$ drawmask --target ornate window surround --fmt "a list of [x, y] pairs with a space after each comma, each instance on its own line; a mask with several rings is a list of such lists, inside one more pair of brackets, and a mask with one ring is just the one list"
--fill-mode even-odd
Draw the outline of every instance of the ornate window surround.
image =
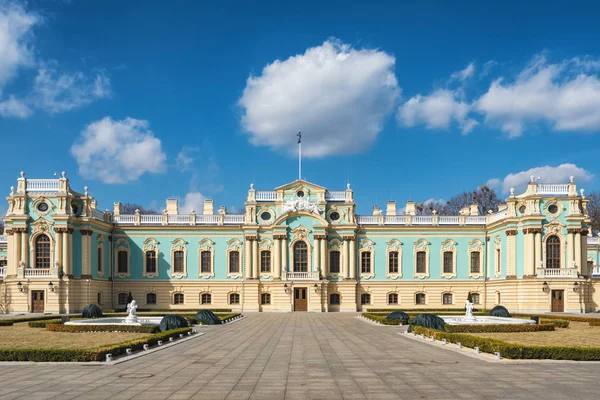
[[[209, 291], [203, 291], [199, 293], [199, 304], [202, 305], [212, 305], [212, 293]], [[203, 297], [206, 296], [207, 296], [208, 302], [203, 302]]]
[[[399, 292], [395, 291], [391, 291], [386, 294], [386, 303], [389, 305], [397, 305], [401, 304], [401, 297]], [[396, 295], [397, 297], [397, 302], [395, 303], [390, 303], [390, 295]]]
[[[414, 277], [417, 279], [424, 279], [430, 277], [430, 247], [431, 243], [424, 239], [420, 239], [414, 242], [413, 257]], [[417, 273], [417, 252], [424, 251], [426, 255], [426, 273]]]
[[296, 242], [303, 241], [307, 244], [307, 271], [313, 271], [313, 267], [312, 256], [313, 246], [309, 238], [309, 230], [303, 226], [299, 226], [291, 231], [292, 235], [292, 239], [288, 243], [288, 252], [287, 250], [288, 263], [292, 272], [294, 268], [294, 246]]
[[[155, 291], [149, 291], [144, 294], [144, 300], [146, 305], [154, 305], [158, 304], [158, 297]], [[148, 295], [150, 294], [154, 294], [155, 296], [155, 302], [153, 303], [148, 303]]]
[[98, 277], [103, 277], [104, 275], [105, 267], [104, 269], [105, 261], [104, 242], [104, 238], [102, 234], [98, 234], [97, 237], [97, 246], [96, 255], [98, 255], [98, 250], [102, 251], [101, 252], [101, 260], [97, 260], [97, 266], [96, 271], [98, 275]]
[[[343, 215], [343, 211], [336, 206], [337, 205], [333, 205], [331, 206], [330, 206], [326, 213], [326, 218], [329, 223], [333, 225], [337, 225], [343, 223], [344, 219]], [[332, 220], [331, 218], [331, 214], [333, 213], [336, 212], [339, 214], [340, 218], [336, 220]]]
[[[130, 261], [131, 257], [130, 250], [130, 243], [127, 239], [123, 238], [118, 238], [115, 243], [114, 256], [114, 270], [113, 272], [115, 277], [122, 278], [129, 277], [131, 273], [131, 268]], [[118, 256], [120, 251], [124, 251], [127, 252], [127, 273], [118, 273]], [[144, 259], [145, 261], [145, 254]]]
[[[428, 305], [428, 301], [429, 297], [426, 292], [427, 291], [422, 290], [421, 291], [415, 292], [413, 296], [413, 301], [414, 305]], [[417, 295], [418, 295], [421, 294], [424, 296], [424, 303], [417, 303]]]
[[[450, 291], [444, 291], [441, 295], [441, 301], [442, 305], [454, 305], [455, 303], [455, 298], [454, 294]], [[447, 296], [445, 295], [450, 295], [451, 301], [451, 303], [444, 303], [444, 296]]]
[[[226, 262], [226, 277], [234, 279], [241, 279], [243, 275], [243, 268], [244, 264], [243, 259], [244, 254], [243, 247], [243, 243], [239, 239], [235, 238], [227, 241]], [[231, 273], [230, 260], [230, 253], [236, 251], [237, 251], [239, 256], [239, 266], [238, 264], [239, 271]]]
[[[441, 263], [440, 270], [442, 278], [449, 279], [456, 278], [457, 274], [457, 251], [456, 247], [458, 243], [451, 239], [448, 239], [441, 243], [440, 257]], [[444, 272], [444, 252], [452, 252], [452, 273], [448, 273]]]
[[[402, 249], [403, 243], [396, 239], [393, 239], [388, 242], [387, 241], [386, 260], [386, 277], [392, 279], [398, 279], [402, 277]], [[390, 269], [389, 260], [390, 252], [398, 252], [398, 273], [390, 273]]]
[[[329, 265], [328, 272], [328, 276], [336, 279], [342, 277], [343, 273], [342, 269], [343, 259], [344, 255], [342, 250], [343, 248], [341, 239], [336, 238], [332, 238], [334, 239], [329, 240], [328, 244], [327, 259], [328, 267]], [[340, 254], [339, 267], [339, 273], [330, 273], [330, 253], [333, 251], [338, 251]]]
[[[547, 239], [551, 236], [557, 236], [560, 241], [560, 268], [566, 268], [571, 267], [571, 265], [565, 265], [567, 259], [566, 252], [566, 239], [563, 233], [563, 228], [565, 228], [565, 225], [556, 220], [555, 220], [543, 226], [545, 234], [542, 238], [542, 261], [544, 265], [544, 269], [546, 267]], [[539, 266], [535, 266], [535, 268], [539, 268]]]
[[[468, 277], [471, 278], [478, 279], [483, 277], [483, 273], [482, 271], [484, 263], [483, 256], [484, 258], [484, 251], [485, 245], [480, 239], [475, 239], [468, 243], [469, 248], [468, 249]], [[474, 252], [479, 252], [479, 266], [480, 268], [479, 273], [473, 273], [471, 270], [471, 254]]]
[[[148, 238], [142, 243], [144, 244], [143, 251], [143, 276], [147, 278], [154, 278], [159, 276], [160, 267], [159, 262], [160, 258], [160, 254], [158, 246], [159, 242], [153, 238]], [[147, 273], [147, 258], [146, 253], [150, 251], [154, 251], [156, 255], [156, 273]], [[129, 269], [131, 267], [128, 265]]]
[[[229, 305], [240, 305], [242, 304], [242, 300], [241, 295], [239, 291], [232, 291], [227, 293], [227, 300]], [[231, 300], [231, 295], [235, 295], [234, 294], [238, 296], [238, 302], [236, 303], [232, 303]]]
[[[180, 238], [177, 238], [171, 242], [171, 267], [170, 272], [171, 272], [170, 276], [173, 278], [179, 279], [187, 277], [187, 244], [189, 243]], [[183, 251], [183, 273], [175, 272], [175, 251]]]
[[[206, 238], [199, 241], [198, 254], [198, 270], [199, 278], [209, 279], [214, 277], [214, 248], [215, 242], [207, 238]], [[201, 267], [202, 259], [201, 255], [203, 251], [207, 251], [211, 253], [210, 269], [210, 273], [205, 273], [201, 272]]]
[[[273, 241], [267, 238], [264, 238], [259, 242], [258, 247], [258, 255], [259, 260], [258, 271], [261, 279], [267, 279], [273, 276], [274, 267], [273, 258]], [[271, 272], [261, 272], [262, 268], [261, 269], [262, 263], [262, 251], [270, 251], [270, 266]]]
[[[271, 225], [275, 220], [275, 213], [272, 209], [265, 205], [264, 204], [261, 208], [256, 210], [256, 215], [257, 223], [260, 225]], [[262, 215], [264, 212], [268, 212], [270, 214], [270, 218], [268, 220], [264, 220], [262, 219]]]
[[[493, 270], [495, 278], [500, 278], [502, 273], [502, 245], [501, 247], [502, 241], [500, 234], [494, 238], [494, 250], [492, 254], [493, 258], [493, 262], [494, 268]], [[498, 259], [497, 254], [501, 254]]]
[[[546, 200], [543, 206], [543, 210], [544, 210], [546, 215], [550, 217], [555, 219], [559, 217], [566, 209], [566, 208], [562, 203], [562, 202], [555, 198], [547, 200]], [[557, 212], [555, 213], [550, 213], [549, 208], [552, 204], [557, 206]]]
[[[372, 279], [375, 275], [375, 254], [374, 247], [375, 243], [369, 239], [362, 239], [359, 244], [359, 254], [358, 261], [359, 275], [361, 279]], [[370, 273], [362, 273], [362, 257], [363, 253], [370, 253]]]
[[[37, 215], [41, 217], [43, 217], [53, 212], [56, 207], [55, 206], [50, 200], [43, 196], [40, 196], [32, 202], [30, 207], [30, 211]], [[38, 210], [38, 206], [42, 203], [46, 203], [48, 207], [46, 211], [42, 211]]]
[[[55, 239], [51, 232], [52, 223], [42, 218], [39, 219], [31, 224], [33, 231], [29, 238], [29, 251], [30, 249], [29, 263], [31, 268], [35, 268], [36, 256], [36, 242], [37, 238], [41, 235], [45, 235], [49, 237], [50, 241], [50, 268], [53, 268], [55, 265], [55, 250], [56, 244]], [[24, 260], [17, 260], [17, 266], [19, 266], [19, 263]], [[13, 229], [18, 228], [13, 225]], [[25, 235], [28, 232], [25, 230]], [[27, 228], [22, 228], [18, 227], [21, 229], [25, 229]]]

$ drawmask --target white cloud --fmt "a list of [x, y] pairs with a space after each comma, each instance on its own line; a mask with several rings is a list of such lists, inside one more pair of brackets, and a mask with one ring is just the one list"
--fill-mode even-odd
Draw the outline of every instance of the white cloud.
[[546, 166], [535, 167], [528, 170], [509, 174], [503, 178], [498, 178], [490, 179], [486, 184], [495, 189], [500, 189], [502, 193], [509, 193], [511, 188], [515, 188], [515, 194], [519, 194], [524, 192], [528, 183], [530, 182], [530, 177], [533, 175], [538, 183], [564, 183], [569, 182], [569, 177], [574, 176], [576, 182], [588, 182], [592, 180], [594, 175], [590, 172], [573, 164], [567, 163], [554, 167], [546, 165]]
[[27, 11], [22, 5], [12, 1], [0, 1], [0, 94], [4, 85], [16, 75], [17, 71], [20, 67], [27, 67], [32, 65], [34, 61], [33, 48], [31, 41], [33, 37], [32, 28], [41, 22], [41, 18], [35, 14]]
[[457, 71], [451, 74], [450, 81], [464, 81], [468, 79], [474, 75], [475, 69], [474, 63], [469, 63], [463, 70]]
[[193, 165], [198, 157], [194, 156], [200, 151], [200, 147], [196, 146], [186, 146], [181, 149], [176, 158], [176, 166], [183, 172], [194, 171], [197, 169]]
[[95, 78], [91, 79], [81, 72], [67, 73], [58, 73], [51, 65], [42, 65], [39, 69], [34, 84], [34, 90], [35, 102], [37, 106], [51, 113], [55, 113], [67, 111], [86, 105], [97, 99], [109, 97], [111, 93], [109, 78], [101, 71], [96, 72]]
[[10, 96], [8, 100], [0, 101], [0, 116], [5, 117], [12, 117], [25, 118], [31, 115], [32, 113], [31, 109], [21, 100], [17, 99], [13, 96]]
[[260, 76], [249, 76], [239, 104], [244, 110], [242, 126], [249, 133], [251, 144], [268, 146], [273, 149], [295, 154], [296, 133], [302, 129], [303, 154], [309, 157], [321, 157], [333, 154], [359, 153], [372, 144], [382, 129], [385, 118], [392, 110], [400, 92], [394, 72], [395, 58], [385, 52], [373, 49], [355, 49], [332, 38], [319, 46], [307, 49], [304, 54], [297, 55], [282, 61], [277, 60], [265, 66]]
[[593, 60], [570, 59], [558, 64], [548, 64], [545, 56], [536, 56], [532, 61], [519, 75], [514, 83], [504, 83], [503, 78], [496, 79], [485, 93], [475, 102], [475, 108], [485, 115], [486, 122], [497, 124], [512, 137], [520, 136], [528, 125], [543, 122], [548, 123], [555, 131], [600, 131], [600, 81], [596, 75], [585, 73], [595, 68]]
[[84, 129], [78, 139], [71, 148], [71, 152], [79, 164], [79, 173], [86, 178], [98, 179], [105, 183], [124, 183], [138, 179], [144, 173], [159, 173], [165, 170], [166, 155], [163, 153], [161, 141], [150, 131], [148, 121], [129, 118], [119, 121], [114, 121], [111, 117], [106, 117], [101, 120], [93, 122]]
[[185, 214], [189, 213], [192, 209], [196, 211], [197, 214], [203, 214], [203, 204], [206, 197], [199, 192], [190, 192], [186, 194], [182, 207], [180, 209], [180, 213]]
[[398, 112], [398, 118], [401, 124], [410, 127], [420, 124], [424, 124], [429, 129], [433, 129], [448, 128], [454, 119], [459, 125], [463, 133], [468, 133], [478, 124], [475, 120], [468, 117], [469, 105], [462, 101], [458, 100], [459, 93], [445, 89], [439, 89], [427, 96], [416, 95], [399, 107]]

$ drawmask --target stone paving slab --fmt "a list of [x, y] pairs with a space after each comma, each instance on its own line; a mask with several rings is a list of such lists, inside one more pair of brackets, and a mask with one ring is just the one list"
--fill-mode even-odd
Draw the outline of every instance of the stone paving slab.
[[[585, 399], [598, 397], [595, 382], [600, 373], [600, 363], [511, 364], [491, 363], [399, 335], [398, 329], [373, 325], [358, 320], [355, 313], [288, 313], [284, 314], [250, 313], [246, 318], [228, 326], [198, 328], [204, 336], [120, 364], [99, 366], [27, 364], [2, 364], [0, 368], [3, 383], [0, 387], [0, 398], [8, 399], [227, 399], [485, 399], [511, 398], [516, 399]], [[153, 374], [148, 378], [122, 378], [122, 374]]]

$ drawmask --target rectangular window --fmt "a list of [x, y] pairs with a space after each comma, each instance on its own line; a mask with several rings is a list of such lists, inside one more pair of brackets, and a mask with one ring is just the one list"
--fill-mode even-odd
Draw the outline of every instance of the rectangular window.
[[118, 296], [118, 303], [119, 305], [123, 305], [127, 304], [128, 297], [128, 293], [119, 293]]
[[97, 270], [98, 272], [102, 272], [103, 270], [103, 256], [102, 258], [103, 249], [102, 247], [98, 247], [97, 250]]
[[426, 252], [424, 251], [418, 251], [416, 254], [416, 273], [422, 273], [422, 274], [426, 273]]
[[271, 297], [269, 293], [262, 293], [261, 296], [261, 304], [263, 305], [267, 305], [271, 303]]
[[146, 254], [146, 273], [156, 273], [156, 252], [154, 251], [147, 251]]
[[261, 254], [261, 273], [270, 273], [271, 271], [271, 252], [269, 251], [261, 251], [260, 256]]
[[118, 252], [117, 272], [120, 273], [127, 273], [128, 271], [128, 255], [127, 251], [122, 250]]
[[368, 293], [362, 293], [361, 296], [361, 304], [363, 305], [370, 304], [371, 300], [371, 295]]
[[0, 267], [6, 267], [7, 265], [7, 260], [0, 260]]
[[500, 273], [501, 267], [500, 269], [501, 256], [500, 249], [496, 249], [496, 262], [495, 269], [496, 273]]
[[330, 273], [335, 274], [340, 273], [340, 252], [338, 251], [330, 251], [330, 266], [329, 264]]
[[231, 293], [229, 298], [230, 300], [230, 304], [239, 304], [240, 302], [240, 297], [238, 293]]
[[361, 255], [361, 273], [365, 274], [371, 273], [371, 253], [369, 252], [362, 252]]
[[453, 252], [447, 251], [446, 250], [443, 254], [443, 272], [446, 273], [453, 273]]
[[415, 297], [415, 303], [421, 305], [425, 304], [426, 302], [426, 298], [424, 293], [417, 293]]
[[201, 254], [201, 273], [211, 273], [211, 252], [209, 251], [202, 251]]
[[330, 293], [330, 305], [340, 305], [340, 295], [336, 293], [332, 293], [331, 295]]
[[471, 252], [471, 265], [470, 269], [471, 273], [480, 273], [480, 252], [476, 251], [472, 251], [474, 252]]
[[184, 294], [182, 293], [175, 293], [174, 296], [174, 304], [184, 304]]
[[398, 259], [399, 253], [396, 251], [392, 251], [388, 253], [388, 269], [389, 273], [394, 273], [394, 274], [399, 272], [399, 264]]
[[184, 273], [184, 252], [182, 251], [175, 251], [174, 254], [174, 273]]
[[471, 300], [473, 304], [480, 304], [480, 295], [477, 293], [471, 293]]
[[156, 294], [154, 293], [147, 293], [146, 296], [146, 303], [149, 304], [156, 304]]
[[452, 294], [446, 293], [447, 294], [443, 294], [443, 304], [446, 305], [451, 305], [452, 303]]
[[229, 256], [229, 272], [232, 273], [239, 273], [240, 271], [240, 255], [239, 251], [230, 251]]
[[388, 296], [388, 304], [398, 304], [398, 294], [396, 293], [390, 293]]
[[97, 295], [97, 304], [102, 304], [102, 293], [98, 292]]

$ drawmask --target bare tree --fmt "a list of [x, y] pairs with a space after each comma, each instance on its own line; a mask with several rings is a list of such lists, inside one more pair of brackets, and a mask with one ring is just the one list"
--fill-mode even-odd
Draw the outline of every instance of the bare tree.
[[587, 207], [587, 211], [591, 220], [592, 232], [596, 235], [600, 230], [600, 191], [598, 190], [592, 192], [585, 197], [589, 200]]
[[495, 191], [486, 185], [482, 185], [475, 190], [458, 194], [446, 202], [435, 201], [429, 202], [422, 202], [415, 205], [417, 215], [432, 215], [433, 210], [436, 210], [438, 215], [459, 215], [462, 208], [472, 205], [477, 203], [480, 214], [485, 215], [490, 210], [495, 211], [502, 202]]
[[139, 210], [140, 214], [147, 215], [153, 215], [162, 214], [158, 211], [153, 209], [147, 209], [140, 205], [135, 203], [127, 203], [122, 205], [121, 212], [122, 214], [127, 215], [134, 214], [136, 209]]
[[4, 232], [4, 223], [1, 217], [0, 220], [0, 234], [3, 234]]

